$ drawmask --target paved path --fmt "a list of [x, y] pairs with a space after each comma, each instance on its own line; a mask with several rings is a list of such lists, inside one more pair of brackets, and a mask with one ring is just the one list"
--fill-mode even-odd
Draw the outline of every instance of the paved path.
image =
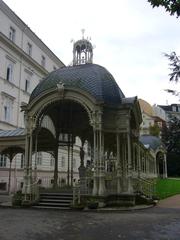
[[4, 208], [0, 208], [0, 240], [11, 240], [15, 239], [20, 240], [101, 240], [119, 240], [117, 239], [127, 240], [180, 240], [180, 203], [179, 205], [180, 195], [162, 201], [155, 207], [147, 209], [141, 210], [118, 212], [110, 212], [103, 213], [67, 211], [41, 210]]
[[164, 208], [174, 208], [179, 209], [180, 207], [180, 194], [173, 196], [166, 199], [162, 200], [158, 203], [157, 207]]

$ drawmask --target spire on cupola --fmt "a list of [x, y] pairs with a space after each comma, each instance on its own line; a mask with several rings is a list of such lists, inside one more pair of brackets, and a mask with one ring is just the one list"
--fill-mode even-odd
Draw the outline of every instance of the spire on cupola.
[[74, 41], [73, 48], [73, 65], [80, 65], [89, 63], [93, 63], [93, 47], [90, 41], [92, 39], [88, 38], [86, 39], [85, 40], [84, 35], [85, 30], [83, 28], [82, 30], [82, 39], [75, 42]]

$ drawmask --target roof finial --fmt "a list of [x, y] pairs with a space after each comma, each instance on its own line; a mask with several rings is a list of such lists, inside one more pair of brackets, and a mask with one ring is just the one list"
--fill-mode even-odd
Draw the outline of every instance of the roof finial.
[[81, 30], [82, 34], [82, 39], [84, 39], [84, 37], [85, 29], [83, 29]]
[[83, 64], [92, 63], [93, 61], [93, 47], [89, 39], [85, 39], [84, 36], [85, 29], [83, 29], [81, 30], [82, 34], [82, 39], [75, 42], [73, 42], [73, 65], [79, 65]]

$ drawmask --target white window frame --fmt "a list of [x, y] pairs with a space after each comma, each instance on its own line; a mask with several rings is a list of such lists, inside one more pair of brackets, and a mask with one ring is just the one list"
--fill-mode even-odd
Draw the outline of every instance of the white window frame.
[[7, 156], [3, 155], [0, 155], [0, 168], [6, 167], [7, 165]]
[[9, 62], [7, 66], [6, 75], [6, 80], [12, 83], [13, 81], [13, 74], [14, 64]]
[[2, 100], [2, 119], [4, 122], [11, 123], [13, 122], [13, 106], [15, 98], [14, 97], [10, 95], [5, 92], [1, 92]]

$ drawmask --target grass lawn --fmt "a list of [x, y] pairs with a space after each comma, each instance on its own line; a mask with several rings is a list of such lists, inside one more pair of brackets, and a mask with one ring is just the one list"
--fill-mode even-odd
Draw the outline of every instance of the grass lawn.
[[166, 198], [170, 196], [177, 195], [175, 194], [180, 194], [180, 178], [175, 178], [177, 179], [159, 179], [157, 180], [156, 189], [156, 196], [157, 196], [161, 199]]

